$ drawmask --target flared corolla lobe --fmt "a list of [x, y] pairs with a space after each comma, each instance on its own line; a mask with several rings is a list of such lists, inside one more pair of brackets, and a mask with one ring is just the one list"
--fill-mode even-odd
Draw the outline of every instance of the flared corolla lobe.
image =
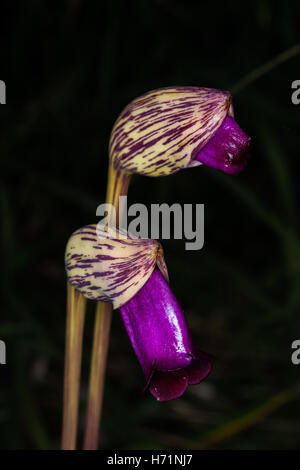
[[128, 232], [110, 227], [99, 225], [88, 225], [74, 232], [68, 241], [65, 254], [65, 264], [68, 281], [87, 298], [93, 300], [112, 302], [115, 309], [132, 298], [148, 279], [157, 265], [167, 279], [167, 269], [164, 261], [162, 247], [158, 241], [149, 239], [139, 239], [131, 237]]
[[204, 380], [210, 372], [212, 356], [194, 349], [190, 338], [186, 321], [184, 314], [168, 284], [158, 269], [155, 269], [145, 285], [124, 305], [120, 307], [120, 312], [133, 347], [145, 375], [147, 386], [152, 394], [160, 401], [165, 401], [181, 397], [188, 385], [197, 384]]
[[190, 87], [168, 87], [149, 92], [131, 102], [123, 111], [117, 120], [111, 133], [110, 146], [110, 159], [116, 169], [120, 169], [129, 173], [138, 173], [150, 176], [170, 175], [185, 167], [200, 165], [199, 161], [194, 158], [199, 151], [206, 145], [221, 125], [227, 115], [233, 116], [233, 109], [231, 103], [231, 96], [229, 92], [206, 88]]
[[247, 164], [247, 159], [249, 152], [251, 140], [231, 117], [227, 116], [226, 117], [216, 132], [205, 146], [196, 155], [195, 160], [215, 169], [220, 170], [226, 173], [235, 175], [241, 172]]

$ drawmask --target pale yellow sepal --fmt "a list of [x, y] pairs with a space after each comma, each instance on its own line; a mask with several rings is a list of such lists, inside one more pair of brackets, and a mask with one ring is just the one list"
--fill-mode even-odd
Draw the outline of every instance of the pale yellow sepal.
[[157, 240], [135, 238], [125, 231], [99, 224], [86, 226], [73, 233], [67, 244], [65, 257], [66, 271], [70, 283], [86, 297], [93, 300], [109, 301], [113, 303], [114, 309], [122, 306], [140, 290], [149, 278], [157, 265], [166, 279], [168, 279], [167, 269], [164, 261], [162, 247]]

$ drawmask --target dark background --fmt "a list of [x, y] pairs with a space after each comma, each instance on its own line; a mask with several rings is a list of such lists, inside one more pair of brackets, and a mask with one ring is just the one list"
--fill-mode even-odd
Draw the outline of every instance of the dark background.
[[[130, 187], [129, 202], [205, 203], [205, 247], [199, 252], [184, 251], [184, 241], [163, 242], [173, 290], [187, 315], [195, 343], [215, 356], [213, 372], [205, 382], [188, 390], [182, 398], [165, 404], [157, 403], [150, 394], [141, 395], [144, 379], [117, 311], [114, 315], [109, 356], [101, 440], [101, 448], [138, 449], [142, 448], [171, 449], [209, 448], [224, 449], [289, 449], [298, 447], [300, 427], [299, 377], [300, 367], [291, 364], [291, 341], [300, 338], [300, 248], [298, 216], [299, 190], [300, 106], [291, 103], [291, 82], [299, 78], [299, 55], [283, 62], [259, 77], [254, 74], [252, 83], [236, 86], [242, 78], [299, 42], [300, 2], [267, 0], [216, 2], [197, 2], [164, 0], [99, 2], [78, 0], [1, 2], [0, 23], [0, 78], [7, 84], [7, 105], [0, 107], [1, 297], [0, 337], [7, 345], [7, 365], [0, 366], [0, 446], [4, 449], [58, 449], [61, 429], [66, 284], [64, 269], [64, 250], [68, 237], [80, 226], [98, 221], [95, 215], [97, 205], [104, 201], [108, 163], [107, 150], [110, 131], [121, 109], [135, 97], [149, 90], [164, 86], [191, 85], [233, 90], [236, 121], [253, 138], [252, 157], [246, 170], [236, 178], [203, 167], [182, 171], [170, 177], [154, 178], [135, 176]], [[79, 440], [83, 432], [94, 310], [92, 302], [89, 306], [84, 345]]]

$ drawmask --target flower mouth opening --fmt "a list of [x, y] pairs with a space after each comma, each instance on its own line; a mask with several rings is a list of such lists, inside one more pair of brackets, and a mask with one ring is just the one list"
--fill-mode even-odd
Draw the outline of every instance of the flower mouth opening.
[[247, 136], [230, 115], [228, 113], [221, 125], [209, 141], [194, 157], [195, 160], [217, 170], [221, 170], [226, 173], [236, 175], [242, 171], [247, 164], [251, 143], [251, 138]]
[[162, 370], [156, 369], [154, 362], [142, 393], [145, 393], [148, 389], [154, 397], [160, 402], [169, 401], [178, 398], [183, 395], [189, 385], [196, 385], [203, 381], [210, 373], [212, 368], [211, 362], [213, 358], [212, 356], [206, 353], [199, 352], [197, 355], [191, 354], [186, 354], [191, 358], [191, 362], [186, 368], [182, 368], [171, 370]]

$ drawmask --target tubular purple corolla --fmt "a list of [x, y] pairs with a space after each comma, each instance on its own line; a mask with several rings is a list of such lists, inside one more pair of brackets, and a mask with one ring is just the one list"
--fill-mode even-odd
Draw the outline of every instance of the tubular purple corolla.
[[217, 170], [221, 170], [226, 173], [235, 175], [241, 172], [246, 167], [250, 146], [251, 140], [231, 117], [227, 115], [222, 124], [204, 147], [195, 155], [195, 160]]
[[120, 312], [132, 345], [140, 363], [146, 378], [146, 388], [160, 401], [167, 401], [180, 397], [185, 391], [188, 385], [198, 384], [207, 377], [211, 370], [212, 356], [195, 349], [192, 344], [184, 314], [178, 302], [160, 271], [156, 268], [146, 283], [127, 303], [120, 307]]

